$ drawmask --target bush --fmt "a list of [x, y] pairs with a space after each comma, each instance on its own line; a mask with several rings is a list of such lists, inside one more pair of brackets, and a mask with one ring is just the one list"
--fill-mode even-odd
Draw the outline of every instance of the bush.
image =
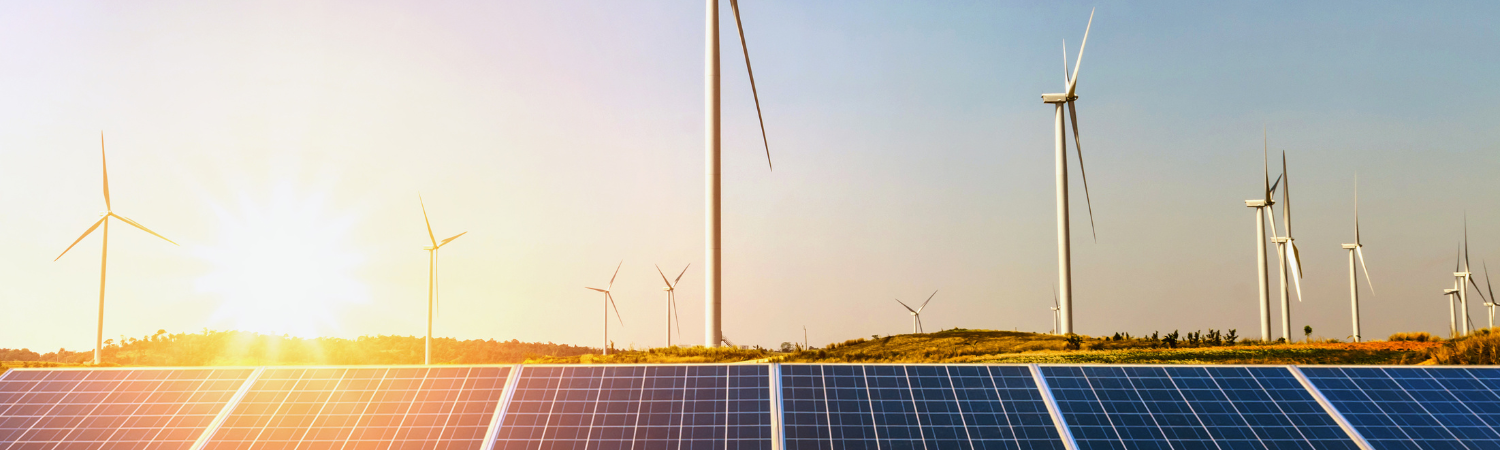
[[1401, 341], [1424, 342], [1436, 342], [1440, 340], [1427, 332], [1418, 331], [1420, 332], [1400, 332], [1390, 335], [1388, 340], [1394, 342]]
[[1485, 330], [1481, 330], [1477, 333], [1470, 336], [1454, 339], [1432, 350], [1429, 354], [1433, 363], [1444, 365], [1491, 365], [1500, 364], [1500, 333], [1490, 333]]

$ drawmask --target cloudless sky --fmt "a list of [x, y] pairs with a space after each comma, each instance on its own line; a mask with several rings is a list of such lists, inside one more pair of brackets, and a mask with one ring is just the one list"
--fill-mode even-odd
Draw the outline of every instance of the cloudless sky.
[[[1311, 324], [1317, 336], [1345, 338], [1350, 334], [1346, 242], [1352, 242], [1355, 175], [1359, 176], [1361, 227], [1375, 292], [1361, 286], [1365, 337], [1415, 330], [1447, 333], [1444, 297], [1467, 212], [1473, 264], [1500, 255], [1497, 54], [1499, 6], [1482, 2], [801, 2], [746, 0], [741, 6], [776, 171], [768, 171], [731, 15], [724, 6], [724, 334], [735, 343], [773, 345], [808, 336], [813, 345], [910, 331], [910, 318], [893, 299], [919, 301], [941, 288], [923, 318], [928, 331], [954, 327], [1048, 331], [1056, 266], [1052, 109], [1038, 95], [1062, 90], [1062, 45], [1074, 57], [1091, 9], [1097, 8], [1080, 76], [1078, 105], [1098, 242], [1092, 241], [1076, 165], [1072, 166], [1076, 325], [1081, 334], [1236, 328], [1241, 336], [1258, 337], [1253, 212], [1242, 201], [1259, 196], [1263, 126], [1272, 152], [1288, 152], [1296, 240], [1303, 251], [1305, 301], [1293, 304], [1293, 329]], [[0, 337], [0, 347], [89, 349], [93, 346], [100, 240], [96, 234], [52, 262], [101, 212], [98, 139], [105, 132], [114, 210], [182, 244], [175, 247], [117, 221], [112, 225], [105, 337], [210, 328], [334, 336], [423, 334], [427, 279], [420, 191], [438, 238], [468, 232], [442, 251], [440, 336], [600, 345], [601, 299], [584, 286], [601, 287], [623, 259], [615, 289], [624, 325], [610, 327], [617, 347], [662, 345], [664, 296], [654, 263], [673, 275], [691, 262], [678, 294], [685, 343], [703, 342], [703, 5], [699, 2], [4, 2], [0, 22]], [[1470, 313], [1481, 327], [1488, 319], [1476, 295]]]

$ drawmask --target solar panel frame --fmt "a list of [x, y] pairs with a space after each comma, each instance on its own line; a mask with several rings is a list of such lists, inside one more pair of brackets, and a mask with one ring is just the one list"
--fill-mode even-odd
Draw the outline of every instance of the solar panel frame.
[[[1490, 429], [1492, 434], [1484, 439], [1482, 448], [1494, 448], [1500, 440], [1494, 436], [1500, 433], [1500, 424], [1493, 420], [1484, 420], [1500, 410], [1500, 372], [1500, 367], [1490, 366], [1467, 366], [1445, 365], [1418, 366], [1376, 365], [1329, 365], [1325, 366], [1305, 367], [1315, 373], [1306, 374], [1311, 387], [1328, 397], [1333, 408], [1354, 416], [1349, 419], [1351, 426], [1357, 427], [1366, 426], [1358, 423], [1359, 411], [1341, 409], [1339, 405], [1348, 401], [1338, 399], [1338, 391], [1350, 389], [1327, 389], [1332, 386], [1318, 387], [1315, 380], [1330, 378], [1316, 373], [1322, 370], [1393, 370], [1397, 372], [1460, 371], [1487, 371], [1493, 374], [1482, 379], [1470, 373], [1469, 378], [1490, 393], [1490, 397], [1484, 401], [1487, 412], [1474, 411], [1474, 406], [1480, 403], [1472, 399], [1462, 399], [1453, 394], [1455, 390], [1440, 383], [1451, 378], [1428, 377], [1432, 382], [1437, 382], [1447, 399], [1422, 399], [1428, 401], [1452, 402], [1469, 410], [1468, 414]], [[1422, 411], [1426, 416], [1426, 424], [1413, 421], [1410, 414], [1399, 411], [1400, 403], [1417, 403], [1418, 399], [1408, 388], [1399, 385], [1396, 377], [1386, 375], [1390, 382], [1397, 384], [1404, 398], [1383, 394], [1381, 399], [1371, 399], [1369, 403], [1380, 409], [1374, 410], [1385, 416], [1387, 421], [1396, 424], [1377, 426], [1374, 430], [1398, 429], [1407, 436], [1406, 443], [1395, 448], [1426, 448], [1414, 441], [1432, 442], [1437, 441], [1434, 445], [1453, 446], [1440, 440], [1429, 439], [1422, 436], [1411, 437], [1411, 433], [1421, 428], [1433, 428], [1434, 423], [1454, 440], [1460, 443], [1459, 447], [1474, 448], [1473, 442], [1464, 440], [1424, 405]], [[1381, 439], [1379, 433], [1364, 436], [1373, 449], [1380, 450], [1392, 448], [1388, 443], [1403, 441], [1399, 439]], [[1396, 413], [1401, 419], [1390, 418], [1392, 412]], [[1345, 382], [1354, 383], [1352, 379], [1345, 377]], [[1357, 391], [1363, 393], [1367, 388], [1361, 387]], [[1401, 377], [1410, 380], [1416, 377]]]
[[[189, 450], [231, 399], [209, 399], [209, 395], [222, 395], [242, 388], [255, 367], [226, 366], [222, 367], [147, 367], [97, 368], [75, 367], [39, 368], [12, 368], [0, 375], [0, 383], [25, 382], [17, 379], [18, 374], [33, 372], [93, 372], [85, 377], [71, 380], [42, 379], [28, 392], [16, 396], [17, 401], [43, 384], [73, 383], [68, 392], [50, 393], [49, 410], [55, 410], [63, 403], [58, 403], [74, 392], [87, 393], [91, 390], [109, 389], [85, 395], [83, 402], [71, 403], [77, 405], [92, 405], [87, 412], [78, 411], [70, 417], [80, 417], [65, 434], [58, 436], [55, 444], [48, 444], [49, 448], [85, 445], [116, 447], [124, 445], [150, 449], [175, 447]], [[46, 421], [44, 428], [57, 425], [61, 417], [42, 417], [27, 427], [29, 431]], [[111, 430], [102, 440], [78, 439], [90, 437], [89, 430]], [[155, 383], [150, 391], [129, 390], [127, 384]], [[124, 415], [106, 413], [111, 406], [130, 407], [131, 411]], [[191, 420], [191, 416], [206, 417], [210, 422], [194, 425], [176, 420]], [[197, 378], [172, 377], [175, 372], [196, 372], [204, 375]], [[219, 402], [225, 403], [212, 410], [190, 411], [194, 404], [206, 407]], [[86, 378], [96, 374], [118, 374], [111, 378]], [[179, 390], [194, 382], [199, 383], [191, 392]], [[173, 437], [164, 433], [189, 433], [196, 428], [196, 433]], [[11, 447], [24, 446], [21, 442], [6, 440]], [[0, 420], [12, 411], [0, 408]], [[218, 388], [209, 387], [210, 383], [226, 384]], [[141, 440], [143, 433], [151, 433], [150, 439]], [[153, 377], [132, 375], [143, 374], [161, 374]], [[239, 383], [234, 389], [229, 389], [228, 383]], [[13, 435], [0, 437], [6, 439], [22, 437]], [[4, 393], [0, 391], [0, 400], [4, 399]]]
[[1363, 450], [1374, 450], [1368, 441], [1329, 400], [1304, 374], [1299, 366], [1293, 365], [1288, 367], [1297, 378], [1304, 388], [1308, 390], [1325, 410], [1355, 442]]
[[1078, 450], [1078, 445], [1064, 418], [1047, 382], [1040, 369], [1040, 365], [1034, 363], [1028, 365], [1037, 388], [1040, 392], [1054, 424], [1064, 444], [1066, 450]]
[[505, 387], [494, 411], [492, 415], [490, 423], [481, 446], [481, 450], [492, 450], [494, 446], [499, 429], [502, 422], [511, 399], [513, 396], [518, 382], [520, 378], [519, 374], [524, 366], [521, 364], [516, 364], [508, 371]]
[[[1196, 368], [1205, 370], [1212, 369], [1229, 369], [1236, 368], [1265, 370], [1266, 369], [1283, 369], [1291, 379], [1296, 379], [1297, 372], [1293, 366], [1285, 365], [1226, 364], [1204, 365], [1147, 364], [1041, 364], [1039, 368], [1114, 368], [1118, 369], [1135, 368], [1180, 369], [1178, 370]], [[1317, 393], [1299, 381], [1299, 389], [1282, 388], [1277, 390], [1285, 392], [1295, 392], [1304, 391], [1315, 401], [1318, 397]], [[1349, 433], [1350, 429], [1340, 427], [1349, 443], [1358, 448], [1362, 442]], [[1327, 407], [1319, 403], [1322, 415], [1326, 415], [1333, 420], [1334, 424], [1338, 424], [1336, 417], [1328, 413]], [[1309, 412], [1298, 413], [1298, 417], [1317, 417], [1321, 415]], [[1344, 442], [1340, 439], [1325, 438], [1318, 441], [1333, 443]], [[1209, 424], [1200, 418], [1200, 426], [1208, 430]], [[1222, 446], [1222, 441], [1212, 437], [1206, 437], [1211, 441]], [[1277, 399], [1273, 397], [1271, 402], [1281, 404], [1287, 400]], [[1294, 419], [1283, 409], [1281, 414], [1288, 419]], [[1296, 420], [1291, 420], [1294, 426], [1306, 426]], [[1157, 434], [1167, 431], [1158, 426]], [[1137, 401], [1145, 401], [1143, 396], [1138, 395]], [[1117, 438], [1128, 440], [1133, 440], [1122, 435]], [[1262, 385], [1262, 390], [1269, 394], [1271, 392]], [[1069, 421], [1065, 418], [1064, 422], [1068, 422], [1071, 427], [1073, 421]], [[1205, 436], [1212, 436], [1211, 432]], [[1260, 379], [1253, 376], [1249, 378]], [[1216, 429], [1223, 429], [1218, 427], [1212, 427]], [[1326, 427], [1326, 423], [1320, 427]], [[1080, 445], [1081, 450], [1085, 446]], [[1222, 392], [1227, 395], [1228, 391]], [[1102, 412], [1098, 414], [1108, 414]]]

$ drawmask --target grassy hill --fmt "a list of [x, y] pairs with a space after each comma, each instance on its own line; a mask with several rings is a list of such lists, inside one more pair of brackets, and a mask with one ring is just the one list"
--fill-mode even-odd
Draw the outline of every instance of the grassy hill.
[[[818, 349], [789, 348], [787, 352], [764, 349], [681, 347], [613, 351], [606, 357], [598, 349], [561, 344], [441, 338], [434, 340], [435, 361], [442, 364], [524, 363], [589, 364], [782, 362], [793, 363], [1044, 363], [1155, 364], [1415, 364], [1430, 360], [1446, 364], [1494, 364], [1500, 361], [1500, 334], [1483, 330], [1470, 337], [1435, 343], [1423, 334], [1411, 340], [1347, 343], [1332, 341], [1285, 344], [1241, 341], [1232, 334], [1215, 331], [1133, 337], [1124, 334], [1106, 337], [1066, 336], [1008, 331], [954, 329], [931, 333], [853, 339]], [[423, 339], [407, 336], [370, 336], [353, 339], [325, 338], [307, 339], [240, 332], [214, 332], [171, 334], [161, 331], [154, 335], [105, 346], [106, 365], [157, 366], [421, 364]], [[60, 351], [43, 354], [22, 350], [0, 349], [0, 367], [81, 365], [91, 360], [93, 353]]]

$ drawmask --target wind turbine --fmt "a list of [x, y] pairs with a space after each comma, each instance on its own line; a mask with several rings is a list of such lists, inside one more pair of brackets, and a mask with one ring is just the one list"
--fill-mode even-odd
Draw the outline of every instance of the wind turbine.
[[106, 210], [99, 219], [61, 253], [54, 261], [58, 260], [79, 242], [102, 225], [101, 261], [98, 318], [96, 333], [96, 346], [93, 363], [97, 365], [101, 363], [102, 341], [102, 335], [104, 319], [104, 306], [108, 243], [109, 219], [114, 218], [173, 244], [178, 245], [174, 242], [134, 221], [113, 212], [110, 199], [107, 169], [107, 161], [105, 157], [103, 136], [101, 131], [101, 158], [103, 195], [106, 206]]
[[1482, 261], [1485, 273], [1486, 285], [1486, 289], [1489, 293], [1489, 297], [1485, 304], [1489, 321], [1489, 328], [1494, 328], [1494, 321], [1496, 302], [1497, 301], [1493, 291], [1487, 269], [1487, 262]]
[[[1286, 156], [1284, 150], [1282, 156], [1283, 170], [1281, 178], [1282, 210], [1283, 225], [1286, 231], [1286, 236], [1279, 236], [1275, 227], [1274, 217], [1270, 219], [1272, 226], [1273, 241], [1277, 246], [1280, 273], [1282, 326], [1282, 336], [1290, 343], [1292, 339], [1291, 328], [1288, 276], [1289, 272], [1292, 278], [1292, 284], [1296, 289], [1298, 301], [1302, 302], [1302, 293], [1300, 289], [1300, 279], [1302, 275], [1300, 263], [1300, 253], [1295, 245], [1291, 230], [1291, 220], [1289, 196], [1289, 176], [1286, 166]], [[1274, 215], [1274, 207], [1267, 206], [1271, 211]]]
[[[1077, 125], [1075, 101], [1077, 76], [1093, 15], [1092, 10], [1077, 59], [1070, 74], [1067, 65], [1066, 46], [1064, 50], [1065, 92], [1041, 95], [1044, 102], [1055, 106], [1055, 147], [1057, 202], [1059, 283], [1060, 289], [1060, 334], [1073, 334], [1070, 233], [1066, 145], [1064, 113], [1065, 108], [1071, 120], [1075, 146], [1079, 157], [1080, 172], [1083, 179], [1091, 226], [1093, 232], [1093, 220], [1081, 150]], [[1096, 231], [1094, 237], [1097, 242]]]
[[1360, 241], [1358, 207], [1357, 175], [1356, 174], [1355, 187], [1355, 213], [1354, 217], [1355, 233], [1355, 242], [1351, 244], [1342, 244], [1342, 248], [1349, 250], [1349, 269], [1351, 296], [1352, 326], [1352, 338], [1353, 342], [1359, 342], [1361, 338], [1357, 284], [1356, 261], [1357, 255], [1358, 264], [1365, 274], [1365, 278], [1373, 295], [1374, 288], [1362, 254], [1362, 246]]
[[[667, 326], [666, 331], [666, 339], [667, 347], [672, 347], [672, 322], [677, 316], [675, 302], [675, 287], [680, 281], [685, 272], [690, 266], [690, 264], [683, 269], [674, 281], [668, 281], [658, 265], [656, 267], [665, 284], [663, 290], [667, 292], [666, 317]], [[678, 319], [678, 330], [679, 338], [681, 333], [680, 321]]]
[[935, 290], [923, 304], [914, 310], [909, 306], [897, 299], [895, 300], [908, 310], [915, 320], [913, 324], [914, 328], [913, 334], [923, 333], [920, 320], [920, 313], [936, 294], [937, 290]]
[[429, 254], [429, 281], [427, 313], [427, 332], [425, 340], [424, 357], [424, 364], [431, 364], [432, 346], [432, 334], [434, 310], [438, 301], [438, 287], [437, 254], [439, 249], [466, 233], [466, 231], [440, 241], [436, 239], [431, 227], [425, 208], [425, 203], [419, 193], [419, 199], [428, 233], [432, 245], [424, 248]]
[[618, 321], [623, 327], [623, 321], [619, 314], [617, 306], [613, 300], [611, 291], [613, 283], [623, 262], [623, 259], [617, 266], [616, 270], [612, 276], [609, 283], [605, 289], [586, 287], [588, 289], [603, 293], [605, 298], [604, 305], [604, 318], [603, 327], [604, 334], [603, 347], [603, 354], [608, 355], [610, 344], [608, 336], [608, 313], [611, 307], [613, 307]]
[[1265, 229], [1266, 221], [1271, 221], [1274, 231], [1274, 219], [1269, 208], [1275, 204], [1274, 193], [1281, 182], [1281, 174], [1273, 184], [1269, 178], [1268, 155], [1268, 142], [1263, 128], [1263, 167], [1265, 183], [1262, 199], [1244, 200], [1247, 207], [1255, 208], [1256, 220], [1256, 246], [1261, 334], [1263, 341], [1271, 341], [1271, 323], [1268, 278], [1268, 268], [1266, 258], [1266, 238]]
[[[721, 201], [720, 176], [721, 123], [719, 23], [719, 0], [707, 0], [705, 81], [706, 91], [706, 230], [705, 337], [707, 347], [718, 347], [724, 340], [722, 330], [722, 276]], [[730, 0], [742, 48], [766, 150], [768, 169], [772, 169], [768, 143], [754, 80], [738, 7], [737, 0]]]
[[1443, 292], [1450, 308], [1450, 333], [1449, 337], [1451, 338], [1456, 336], [1458, 324], [1457, 311], [1455, 306], [1456, 300], [1455, 295], [1458, 289], [1444, 289]]
[[1060, 309], [1058, 302], [1058, 297], [1055, 284], [1053, 287], [1054, 293], [1054, 305], [1050, 308], [1052, 312], [1053, 326], [1053, 333], [1055, 334], [1058, 329], [1058, 325], [1060, 317], [1059, 315]]
[[1462, 251], [1461, 257], [1462, 269], [1454, 272], [1460, 308], [1463, 313], [1461, 335], [1467, 335], [1472, 331], [1468, 318], [1467, 288], [1472, 285], [1485, 303], [1489, 303], [1473, 279], [1470, 269], [1467, 235], [1467, 220], [1465, 215], [1464, 221]]

